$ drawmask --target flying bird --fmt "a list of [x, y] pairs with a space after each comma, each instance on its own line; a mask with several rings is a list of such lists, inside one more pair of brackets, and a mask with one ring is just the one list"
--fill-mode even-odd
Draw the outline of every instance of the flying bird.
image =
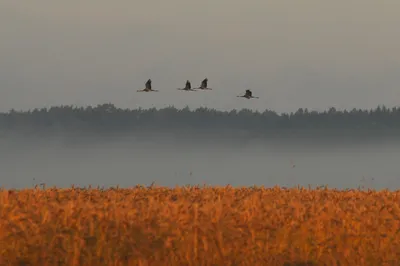
[[208, 79], [206, 78], [201, 82], [201, 86], [198, 88], [196, 89], [207, 90], [212, 90], [212, 88], [208, 88], [207, 85], [208, 87]]
[[195, 90], [191, 88], [191, 84], [189, 80], [188, 79], [184, 88], [178, 88], [178, 90], [191, 91], [195, 91]]
[[243, 97], [248, 99], [253, 98], [258, 98], [260, 97], [256, 97], [252, 96], [252, 91], [248, 89], [247, 89], [244, 95], [238, 96], [236, 97]]
[[139, 92], [146, 92], [153, 91], [157, 92], [159, 90], [153, 90], [151, 84], [151, 83], [152, 82], [150, 78], [145, 84], [145, 89], [139, 90], [136, 91]]

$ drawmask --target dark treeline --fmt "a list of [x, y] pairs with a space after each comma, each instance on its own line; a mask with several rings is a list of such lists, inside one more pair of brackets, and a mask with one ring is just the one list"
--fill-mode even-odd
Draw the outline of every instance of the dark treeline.
[[12, 110], [6, 113], [0, 113], [0, 127], [1, 131], [38, 130], [52, 131], [52, 129], [65, 131], [72, 130], [84, 130], [105, 132], [116, 131], [145, 131], [154, 130], [187, 132], [188, 130], [205, 131], [246, 131], [261, 135], [273, 132], [288, 132], [301, 131], [308, 132], [312, 131], [317, 132], [323, 131], [334, 132], [340, 131], [361, 132], [367, 131], [380, 133], [385, 132], [397, 132], [400, 128], [400, 107], [390, 108], [379, 106], [372, 110], [364, 110], [358, 109], [338, 111], [334, 107], [322, 112], [310, 111], [301, 108], [295, 112], [278, 114], [273, 111], [267, 110], [260, 112], [246, 109], [227, 111], [219, 111], [214, 109], [202, 108], [191, 110], [187, 107], [183, 109], [178, 109], [171, 107], [160, 109], [120, 109], [111, 104], [103, 104], [95, 107], [90, 106], [86, 107], [63, 106], [22, 111]]

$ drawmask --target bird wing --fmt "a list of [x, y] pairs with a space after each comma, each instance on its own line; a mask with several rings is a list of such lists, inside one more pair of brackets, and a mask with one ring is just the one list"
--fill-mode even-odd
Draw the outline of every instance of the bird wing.
[[207, 87], [207, 83], [208, 79], [207, 78], [203, 80], [201, 84], [202, 89], [203, 88], [206, 88]]
[[151, 80], [149, 79], [146, 83], [145, 85], [147, 89], [151, 89]]

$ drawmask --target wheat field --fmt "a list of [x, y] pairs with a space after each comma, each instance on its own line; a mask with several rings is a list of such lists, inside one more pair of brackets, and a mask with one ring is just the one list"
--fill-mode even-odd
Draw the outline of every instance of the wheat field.
[[76, 188], [62, 189], [46, 187], [22, 190], [0, 190], [0, 265], [375, 265], [399, 265], [400, 251], [399, 192], [363, 190], [337, 190], [325, 188], [312, 189], [299, 187], [287, 189], [279, 188], [250, 187], [236, 188], [231, 187], [189, 186], [171, 188], [154, 186], [146, 187], [139, 185], [130, 189], [112, 188]]

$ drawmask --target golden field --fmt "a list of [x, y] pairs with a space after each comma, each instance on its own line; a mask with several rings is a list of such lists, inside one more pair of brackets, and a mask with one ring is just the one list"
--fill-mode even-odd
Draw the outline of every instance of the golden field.
[[18, 190], [0, 190], [0, 265], [239, 265], [400, 265], [400, 209], [399, 204], [400, 192], [376, 191], [297, 188], [290, 189], [254, 187], [241, 188], [225, 187], [178, 187], [174, 188], [137, 186], [130, 189], [86, 189], [76, 188], [62, 189], [50, 188]]

